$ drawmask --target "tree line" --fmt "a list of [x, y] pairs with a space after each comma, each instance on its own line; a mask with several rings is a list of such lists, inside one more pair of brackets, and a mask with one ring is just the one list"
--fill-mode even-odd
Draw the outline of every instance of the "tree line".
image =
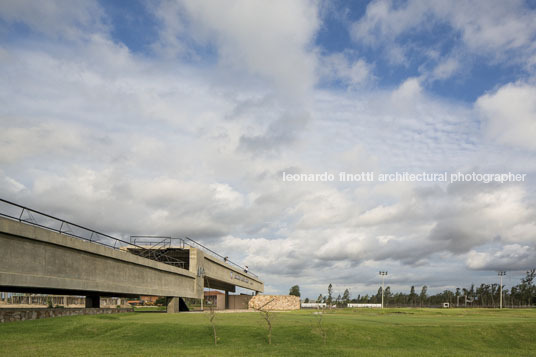
[[[422, 286], [419, 292], [416, 291], [415, 286], [411, 286], [409, 293], [399, 292], [395, 293], [391, 292], [390, 285], [386, 287], [384, 293], [384, 306], [411, 306], [416, 307], [437, 306], [447, 302], [452, 306], [499, 307], [500, 297], [500, 284], [485, 284], [483, 283], [478, 286], [474, 284], [467, 288], [456, 288], [454, 291], [448, 290], [432, 295], [428, 295], [428, 286]], [[521, 280], [519, 284], [506, 289], [504, 285], [502, 290], [503, 296], [503, 307], [510, 307], [530, 306], [536, 304], [536, 287], [535, 283], [536, 273], [536, 268], [526, 272], [526, 274]], [[305, 303], [312, 302], [326, 303], [330, 306], [335, 305], [339, 307], [344, 307], [349, 303], [381, 303], [382, 295], [382, 288], [380, 287], [375, 295], [359, 295], [355, 298], [351, 298], [349, 289], [345, 289], [342, 295], [340, 294], [336, 297], [333, 296], [333, 291], [332, 284], [329, 284], [326, 295], [320, 294], [316, 300], [307, 298], [303, 299]], [[289, 295], [300, 296], [299, 286], [295, 285], [290, 290]]]

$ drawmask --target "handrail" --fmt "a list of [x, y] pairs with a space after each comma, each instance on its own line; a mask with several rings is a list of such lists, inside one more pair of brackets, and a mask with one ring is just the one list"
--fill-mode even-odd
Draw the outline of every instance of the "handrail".
[[[135, 236], [130, 236], [130, 240], [136, 242], [140, 239], [145, 238], [152, 239], [150, 238], [157, 239], [169, 239], [171, 243], [171, 241], [175, 240], [179, 240], [182, 244], [182, 246], [187, 245], [195, 248], [196, 246], [205, 251], [221, 259], [226, 263], [228, 263], [243, 271], [244, 273], [252, 275], [253, 277], [260, 278], [256, 275], [245, 268], [214, 251], [200, 243], [188, 237], [181, 238], [169, 236], [151, 235], [133, 235]], [[148, 242], [152, 247], [157, 243]], [[191, 242], [190, 244], [184, 241], [187, 240]]]
[[250, 274], [255, 277], [258, 278], [258, 276], [250, 271], [244, 267], [240, 266], [240, 265], [229, 260], [228, 258], [221, 255], [215, 252], [207, 247], [196, 241], [186, 236], [185, 238], [190, 241], [202, 248], [202, 249], [207, 251], [212, 254], [215, 255], [220, 258], [225, 262], [235, 266], [236, 267], [243, 271], [247, 274]]
[[[143, 247], [106, 234], [94, 230], [66, 220], [58, 218], [40, 211], [0, 198], [0, 201], [14, 207], [21, 209], [20, 214], [16, 217], [0, 211], [0, 216], [6, 217], [27, 224], [35, 226], [73, 237], [109, 247], [115, 249], [120, 249], [121, 246], [130, 246], [144, 251], [148, 249]], [[53, 228], [52, 227], [37, 223], [34, 218], [30, 215], [33, 221], [22, 219], [23, 215], [26, 210], [28, 213], [32, 212], [55, 221], [61, 224], [59, 229]], [[64, 225], [75, 227], [90, 233], [90, 237], [88, 238], [63, 230]], [[115, 242], [113, 245], [97, 240], [93, 239], [93, 235], [104, 237]], [[170, 256], [166, 256], [170, 262], [177, 264], [183, 264], [183, 262]], [[176, 265], [167, 263], [165, 264], [176, 266]], [[119, 243], [119, 248], [116, 244]]]
[[[258, 276], [245, 268], [196, 241], [188, 237], [184, 237], [193, 244], [186, 243], [184, 239], [165, 236], [131, 236], [131, 242], [126, 241], [94, 230], [80, 225], [45, 213], [1, 198], [0, 201], [14, 207], [21, 209], [20, 214], [16, 217], [0, 211], [0, 216], [6, 217], [14, 220], [69, 236], [105, 246], [115, 249], [119, 249], [123, 246], [129, 246], [140, 250], [149, 255], [152, 253], [151, 250], [138, 244], [132, 242], [132, 238], [143, 238], [141, 237], [152, 238], [177, 239], [182, 241], [183, 245], [187, 244], [193, 247], [195, 245], [215, 256], [220, 258], [225, 262], [238, 268], [245, 273], [257, 278]], [[32, 215], [31, 217], [31, 212], [53, 220], [61, 224], [59, 229], [54, 228], [38, 223]], [[89, 238], [84, 237], [63, 229], [65, 225], [78, 228], [91, 234]], [[169, 261], [162, 263], [174, 266], [184, 266], [184, 262], [161, 252], [161, 255], [166, 257]], [[97, 239], [93, 239], [93, 235], [104, 237], [113, 241], [113, 245], [101, 241]], [[21, 218], [26, 210], [29, 216], [33, 220], [26, 220]]]

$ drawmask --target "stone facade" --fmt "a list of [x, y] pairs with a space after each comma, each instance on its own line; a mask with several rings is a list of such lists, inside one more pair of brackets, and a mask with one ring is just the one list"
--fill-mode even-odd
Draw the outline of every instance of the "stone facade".
[[300, 309], [300, 298], [296, 296], [286, 295], [258, 295], [253, 297], [249, 302], [249, 309], [258, 309], [264, 306], [263, 310], [264, 309], [269, 310], [278, 310], [283, 311], [292, 310], [296, 310]]
[[85, 315], [108, 314], [117, 313], [132, 312], [133, 308], [78, 308], [74, 309], [66, 308], [55, 308], [47, 309], [49, 308], [37, 309], [20, 309], [2, 308], [0, 311], [0, 323], [17, 321], [32, 320], [51, 317], [69, 316], [78, 315]]

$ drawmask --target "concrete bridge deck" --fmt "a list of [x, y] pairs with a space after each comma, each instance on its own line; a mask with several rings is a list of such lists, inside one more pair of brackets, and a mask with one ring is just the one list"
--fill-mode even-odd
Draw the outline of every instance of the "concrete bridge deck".
[[128, 252], [89, 242], [43, 228], [0, 217], [0, 291], [45, 293], [69, 295], [86, 295], [90, 307], [94, 307], [99, 296], [129, 296], [149, 295], [175, 297], [202, 298], [204, 286], [234, 292], [237, 286], [257, 292], [264, 292], [264, 283], [257, 278], [199, 249], [189, 247], [189, 260], [188, 269], [184, 269], [134, 255]]

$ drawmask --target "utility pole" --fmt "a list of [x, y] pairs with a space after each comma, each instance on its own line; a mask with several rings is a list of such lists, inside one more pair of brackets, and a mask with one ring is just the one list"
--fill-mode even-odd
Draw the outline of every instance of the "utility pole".
[[380, 271], [379, 274], [380, 275], [382, 276], [382, 300], [381, 307], [383, 310], [384, 306], [384, 280], [385, 276], [389, 273], [386, 271]]
[[499, 271], [498, 274], [500, 277], [500, 309], [502, 309], [502, 302], [503, 298], [502, 289], [503, 283], [502, 285], [503, 276], [507, 273], [504, 271]]

